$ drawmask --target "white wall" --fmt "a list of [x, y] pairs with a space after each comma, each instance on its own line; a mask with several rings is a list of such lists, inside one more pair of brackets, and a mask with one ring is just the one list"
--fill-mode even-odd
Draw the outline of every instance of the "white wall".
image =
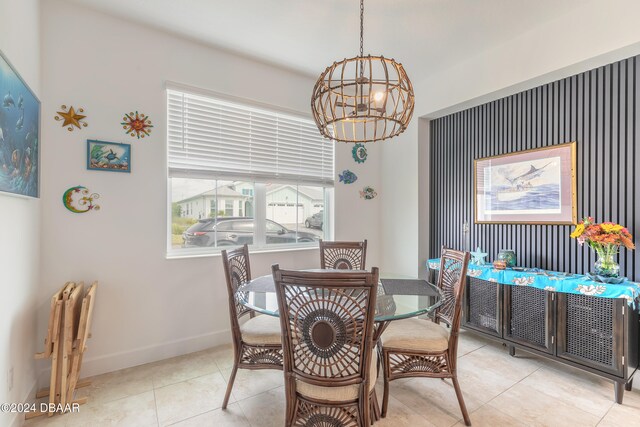
[[[365, 163], [356, 163], [352, 156], [353, 144], [337, 143], [335, 153], [336, 184], [335, 199], [335, 239], [359, 241], [367, 238], [367, 249], [366, 268], [376, 266], [382, 268], [382, 246], [380, 212], [383, 196], [380, 168], [382, 164], [383, 143], [366, 143], [367, 157]], [[357, 174], [358, 180], [351, 184], [339, 183], [337, 177], [345, 168]], [[370, 201], [361, 198], [359, 193], [366, 185], [374, 188], [379, 195]]]
[[[227, 298], [220, 257], [165, 260], [166, 232], [166, 168], [165, 81], [172, 81], [308, 113], [313, 79], [218, 50], [58, 0], [43, 1], [42, 17], [43, 48], [43, 129], [48, 143], [43, 148], [43, 160], [47, 167], [43, 174], [42, 277], [46, 279], [41, 297], [43, 301], [66, 280], [100, 281], [93, 331], [84, 365], [85, 376], [202, 349], [229, 340]], [[357, 189], [336, 185], [336, 237], [340, 239], [368, 238], [372, 245], [368, 266], [378, 263], [378, 201], [365, 202], [358, 198]], [[86, 171], [86, 142], [87, 138], [132, 143], [132, 174]], [[268, 274], [272, 263], [279, 262], [282, 268], [309, 268], [319, 266], [319, 255], [317, 249], [287, 252], [256, 254], [251, 259], [253, 276]], [[59, 198], [68, 187], [82, 184], [100, 194], [101, 211], [74, 215], [63, 208]], [[124, 134], [119, 124], [123, 113], [136, 110], [148, 114], [155, 125], [151, 137], [137, 141]], [[84, 107], [89, 128], [69, 132], [52, 119], [61, 104]], [[372, 154], [358, 183], [378, 183], [379, 156]], [[351, 147], [338, 147], [338, 165], [352, 164], [343, 152]], [[41, 334], [46, 323], [44, 309], [38, 318]]]
[[[428, 122], [418, 124], [418, 117], [436, 118], [591, 69], [640, 53], [640, 28], [636, 21], [640, 13], [640, 3], [636, 0], [613, 0], [609, 1], [591, 0], [570, 13], [561, 15], [499, 45], [460, 60], [457, 64], [426, 77], [417, 70], [407, 70], [414, 84], [416, 96], [416, 110], [409, 134], [385, 144], [381, 178], [385, 188], [381, 212], [383, 253], [383, 268], [398, 267], [397, 272], [407, 274], [423, 273], [428, 243], [428, 167]], [[402, 200], [409, 200], [407, 210], [398, 210], [394, 207]]]
[[[0, 242], [0, 268], [2, 272], [2, 297], [0, 301], [0, 374], [0, 402], [23, 402], [34, 389], [36, 377], [33, 355], [36, 351], [36, 304], [38, 291], [39, 265], [40, 201], [33, 199], [20, 198], [0, 194], [0, 223], [3, 227]], [[40, 97], [40, 41], [38, 0], [0, 0], [0, 48], [35, 93]], [[0, 413], [0, 425], [19, 425], [21, 414]], [[8, 390], [8, 372], [13, 367], [13, 388]]]
[[415, 174], [419, 167], [425, 166], [420, 164], [417, 154], [417, 119], [415, 116], [407, 130], [399, 136], [384, 142], [382, 148], [381, 178], [382, 186], [382, 191], [380, 219], [383, 246], [382, 263], [382, 269], [386, 272], [403, 275], [414, 276], [418, 274], [417, 258], [418, 232], [417, 216], [418, 206], [418, 182]]

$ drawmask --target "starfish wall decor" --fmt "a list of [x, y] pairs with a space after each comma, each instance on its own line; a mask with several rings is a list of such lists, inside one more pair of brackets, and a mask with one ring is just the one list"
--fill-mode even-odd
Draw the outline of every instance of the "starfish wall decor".
[[84, 113], [84, 109], [82, 108], [75, 110], [73, 106], [68, 107], [65, 105], [61, 105], [60, 109], [63, 111], [57, 111], [57, 115], [53, 118], [57, 121], [63, 121], [62, 127], [67, 127], [67, 131], [73, 131], [74, 127], [80, 129], [83, 127], [87, 127], [88, 125], [84, 120], [87, 116], [79, 113]]

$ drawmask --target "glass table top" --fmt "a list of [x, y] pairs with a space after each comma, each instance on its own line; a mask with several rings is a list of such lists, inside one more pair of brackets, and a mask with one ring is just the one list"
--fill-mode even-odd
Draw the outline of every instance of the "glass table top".
[[[434, 285], [422, 279], [415, 279], [387, 277], [380, 279], [377, 292], [375, 322], [383, 322], [419, 316], [430, 313], [441, 305], [441, 294], [439, 289]], [[279, 313], [274, 281], [272, 275], [265, 275], [257, 278], [240, 287], [236, 293], [237, 301], [247, 307], [257, 312], [272, 316], [279, 317]], [[304, 270], [308, 271], [323, 271], [321, 270]]]

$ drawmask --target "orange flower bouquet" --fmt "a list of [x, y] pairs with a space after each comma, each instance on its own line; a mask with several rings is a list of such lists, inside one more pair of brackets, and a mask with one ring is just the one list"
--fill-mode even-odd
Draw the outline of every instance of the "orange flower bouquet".
[[608, 277], [619, 277], [619, 265], [615, 260], [615, 256], [618, 252], [621, 245], [630, 250], [635, 249], [633, 238], [628, 229], [619, 224], [608, 222], [597, 224], [592, 217], [586, 217], [578, 224], [573, 232], [570, 236], [578, 240], [580, 246], [586, 242], [597, 254], [598, 258], [594, 266], [596, 276], [597, 275]]

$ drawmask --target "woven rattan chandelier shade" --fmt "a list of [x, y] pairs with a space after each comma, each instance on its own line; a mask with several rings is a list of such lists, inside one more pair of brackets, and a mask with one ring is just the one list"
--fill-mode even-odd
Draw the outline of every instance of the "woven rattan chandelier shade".
[[394, 60], [379, 56], [363, 56], [363, 0], [360, 1], [360, 56], [335, 62], [322, 73], [314, 86], [311, 103], [312, 113], [319, 130], [324, 137], [343, 142], [363, 143], [384, 140], [398, 135], [406, 129], [412, 117], [414, 108], [414, 95], [412, 85], [402, 65]]

